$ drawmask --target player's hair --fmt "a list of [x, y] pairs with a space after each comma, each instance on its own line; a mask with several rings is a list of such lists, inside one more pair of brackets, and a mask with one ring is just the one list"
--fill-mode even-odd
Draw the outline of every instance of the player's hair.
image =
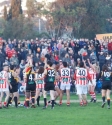
[[44, 71], [44, 67], [40, 66], [42, 67], [39, 67], [38, 74], [42, 74]]
[[80, 65], [79, 63], [80, 67], [84, 67], [84, 63], [82, 62], [80, 62]]
[[109, 70], [107, 65], [105, 63], [102, 68], [102, 71], [108, 71]]
[[10, 70], [14, 70], [15, 66], [14, 65], [10, 65]]
[[63, 66], [66, 67], [68, 66], [67, 62], [63, 62]]
[[48, 61], [47, 64], [51, 67], [53, 64], [51, 61]]

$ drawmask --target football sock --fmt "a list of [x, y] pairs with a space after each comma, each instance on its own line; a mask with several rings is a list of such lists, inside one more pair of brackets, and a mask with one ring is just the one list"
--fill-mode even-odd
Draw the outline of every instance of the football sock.
[[40, 97], [41, 96], [38, 96], [37, 101], [37, 105], [39, 105]]
[[52, 107], [54, 107], [54, 100], [52, 100]]
[[96, 95], [94, 91], [92, 94], [92, 97], [95, 101], [96, 99]]
[[44, 98], [44, 106], [48, 105], [47, 104], [47, 100], [48, 99]]
[[15, 105], [16, 108], [18, 105], [17, 101], [17, 97], [14, 97]]
[[35, 104], [35, 97], [32, 97], [31, 101], [32, 99], [32, 104]]
[[10, 103], [12, 99], [12, 97], [9, 97], [7, 105], [7, 108]]
[[107, 99], [107, 103], [110, 107], [110, 99]]
[[104, 103], [105, 101], [105, 97], [103, 95], [102, 99]]

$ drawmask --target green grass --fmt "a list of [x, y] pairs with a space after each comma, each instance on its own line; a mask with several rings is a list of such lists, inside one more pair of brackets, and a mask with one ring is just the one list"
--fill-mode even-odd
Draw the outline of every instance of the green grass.
[[[70, 99], [73, 100], [78, 100], [78, 96], [74, 93], [73, 92], [70, 96]], [[97, 94], [97, 96], [96, 94], [97, 100], [101, 100], [101, 94]], [[20, 101], [24, 101], [25, 97], [23, 95], [21, 98], [20, 96]], [[64, 94], [63, 99], [64, 100], [66, 100], [66, 94]], [[86, 96], [89, 98], [87, 99], [90, 99], [90, 95]], [[50, 98], [48, 94], [47, 98], [49, 99]], [[41, 97], [40, 100], [43, 100], [43, 97]]]
[[9, 109], [0, 109], [0, 125], [112, 125], [112, 118], [111, 120], [112, 113], [111, 109], [109, 110], [105, 107], [103, 110], [101, 107], [101, 103], [95, 103], [97, 104], [91, 103], [89, 103], [88, 106], [84, 107], [80, 107], [78, 103], [73, 103], [69, 106], [71, 107], [67, 107], [64, 103], [62, 106], [55, 106], [55, 109], [53, 110], [50, 109], [50, 105], [46, 110], [42, 110], [42, 106], [35, 109], [28, 109], [21, 107], [17, 109], [13, 107], [9, 107]]

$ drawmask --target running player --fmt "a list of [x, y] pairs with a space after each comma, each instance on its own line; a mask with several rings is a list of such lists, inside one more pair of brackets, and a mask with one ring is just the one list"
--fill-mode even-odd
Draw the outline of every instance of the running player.
[[82, 62], [80, 62], [80, 67], [77, 69], [76, 70], [74, 75], [74, 79], [77, 80], [75, 82], [77, 90], [77, 95], [79, 96], [80, 106], [87, 105], [87, 84], [89, 79], [92, 83], [91, 77], [87, 69], [85, 68], [84, 67], [84, 63]]
[[2, 108], [2, 102], [3, 96], [5, 92], [6, 96], [6, 99], [5, 97], [4, 105], [3, 106], [6, 107], [9, 96], [9, 85], [11, 89], [11, 87], [12, 87], [9, 82], [8, 79], [8, 68], [9, 68], [7, 64], [3, 64], [3, 71], [0, 72], [0, 108]]
[[107, 65], [103, 65], [101, 74], [100, 74], [99, 78], [103, 79], [102, 80], [102, 108], [104, 108], [105, 104], [105, 98], [107, 98], [107, 106], [108, 104], [107, 108], [110, 109], [110, 96], [111, 88], [112, 76], [112, 72], [110, 71], [109, 70]]
[[43, 79], [44, 73], [43, 75], [44, 71], [44, 67], [40, 67], [38, 71], [38, 73], [36, 73], [36, 93], [35, 100], [37, 101], [37, 105], [40, 106], [39, 102], [40, 98], [40, 92], [42, 92], [43, 94], [44, 88], [44, 77]]
[[70, 68], [67, 67], [67, 62], [63, 62], [63, 69], [62, 67], [60, 73], [61, 71], [61, 78], [60, 76], [61, 83], [60, 87], [61, 91], [60, 96], [60, 100], [59, 105], [63, 104], [62, 103], [62, 99], [64, 91], [65, 90], [66, 90], [67, 98], [67, 106], [71, 105], [70, 104], [70, 86], [71, 88], [70, 81]]
[[47, 91], [50, 91], [50, 95], [52, 102], [51, 110], [52, 109], [54, 109], [54, 86], [55, 88], [54, 84], [55, 80], [55, 74], [56, 76], [55, 71], [55, 69], [51, 66], [53, 65], [51, 61], [48, 61], [46, 67], [47, 65], [47, 67], [44, 72], [45, 80], [44, 94], [44, 105], [43, 109], [46, 109], [47, 105]]
[[16, 73], [16, 69], [14, 65], [11, 65], [10, 67], [9, 76], [9, 80], [12, 87], [11, 89], [9, 86], [10, 96], [7, 104], [7, 108], [12, 99], [13, 96], [14, 100], [16, 109], [18, 106], [18, 80], [19, 82], [18, 78], [18, 74]]
[[91, 101], [89, 102], [94, 102], [95, 104], [96, 100], [96, 95], [95, 91], [96, 83], [96, 70], [94, 65], [90, 63], [90, 61], [91, 60], [87, 59], [89, 66], [90, 67], [87, 67], [85, 62], [84, 60], [84, 65], [87, 69], [88, 70], [91, 77], [92, 83], [93, 83], [92, 85], [90, 81], [89, 80], [88, 90], [91, 97]]

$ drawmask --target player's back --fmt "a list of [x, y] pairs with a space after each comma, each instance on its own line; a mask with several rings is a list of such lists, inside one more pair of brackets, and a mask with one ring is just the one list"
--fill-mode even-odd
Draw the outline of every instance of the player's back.
[[85, 85], [88, 83], [88, 78], [87, 80], [88, 74], [87, 69], [85, 68], [78, 68], [77, 70], [76, 68], [75, 76], [76, 84]]

